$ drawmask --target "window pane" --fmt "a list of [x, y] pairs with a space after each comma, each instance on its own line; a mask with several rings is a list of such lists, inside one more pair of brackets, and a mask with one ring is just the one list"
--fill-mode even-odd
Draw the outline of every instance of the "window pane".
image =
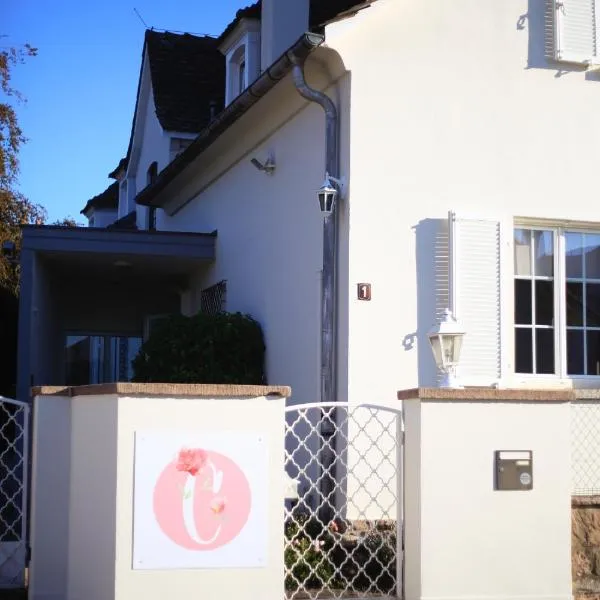
[[586, 283], [586, 326], [591, 327], [595, 327], [600, 326], [600, 284]]
[[554, 235], [552, 231], [533, 231], [534, 241], [534, 275], [541, 276], [552, 277], [554, 269]]
[[522, 276], [531, 276], [531, 231], [523, 229], [514, 229], [514, 267], [515, 275]]
[[583, 343], [583, 331], [579, 330], [567, 330], [567, 373], [570, 375], [579, 375], [584, 374], [584, 360], [583, 356], [584, 352]]
[[121, 380], [130, 380], [133, 374], [131, 363], [141, 347], [141, 337], [83, 336], [68, 335], [66, 342], [66, 385], [83, 385], [114, 382]]
[[65, 358], [66, 364], [66, 384], [75, 386], [89, 384], [90, 380], [90, 338], [87, 336], [67, 336], [66, 345], [66, 354]]
[[553, 281], [539, 281], [535, 281], [535, 313], [536, 325], [553, 325], [554, 311], [554, 306], [553, 302], [554, 298], [554, 285]]
[[566, 302], [567, 324], [569, 326], [583, 326], [583, 284], [579, 283], [567, 282], [566, 287]]
[[517, 279], [515, 282], [515, 324], [532, 324], [532, 280], [521, 280]]
[[567, 278], [581, 278], [583, 275], [583, 271], [582, 267], [583, 263], [583, 253], [582, 249], [583, 241], [583, 236], [579, 233], [565, 233], [566, 247], [566, 274]]
[[584, 238], [585, 266], [585, 274], [586, 278], [600, 278], [600, 235], [590, 235], [586, 234]]
[[554, 363], [554, 329], [536, 329], [535, 333], [536, 337], [536, 373], [547, 374], [552, 374], [555, 372]]
[[586, 331], [587, 341], [587, 375], [597, 376], [600, 375], [600, 331]]
[[533, 329], [527, 329], [515, 328], [515, 371], [518, 373], [533, 373], [532, 340]]

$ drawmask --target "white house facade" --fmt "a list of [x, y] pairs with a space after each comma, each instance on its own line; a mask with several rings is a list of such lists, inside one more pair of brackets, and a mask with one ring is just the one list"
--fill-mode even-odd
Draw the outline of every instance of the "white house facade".
[[[226, 292], [225, 310], [248, 312], [262, 324], [266, 339], [268, 382], [290, 384], [294, 402], [319, 400], [322, 383], [323, 220], [315, 195], [329, 167], [324, 109], [300, 95], [297, 67], [302, 66], [308, 85], [331, 98], [337, 109], [338, 177], [335, 320], [335, 399], [394, 403], [397, 389], [436, 384], [437, 373], [426, 334], [449, 306], [466, 330], [459, 374], [464, 384], [509, 387], [597, 387], [600, 380], [600, 263], [597, 267], [600, 225], [593, 200], [593, 168], [600, 154], [600, 116], [596, 116], [595, 24], [576, 0], [566, 2], [466, 0], [457, 3], [380, 0], [369, 3], [348, 2], [323, 17], [313, 1], [297, 0], [290, 12], [281, 0], [265, 0], [260, 7], [245, 8], [217, 42], [224, 59], [222, 109], [214, 110], [198, 133], [171, 131], [162, 124], [147, 53], [142, 66], [138, 104], [127, 158], [113, 174], [120, 186], [118, 217], [123, 219], [135, 208], [137, 228], [175, 233], [215, 232], [214, 259], [187, 266], [178, 290], [181, 311], [190, 315], [201, 309], [203, 292], [219, 284]], [[370, 301], [358, 299], [358, 284], [371, 284]], [[594, 44], [577, 47], [579, 36], [593, 36]]]
[[[338, 52], [351, 76], [350, 149], [349, 282], [372, 281], [374, 293], [371, 304], [349, 303], [349, 395], [357, 401], [370, 395], [389, 396], [397, 389], [435, 383], [435, 372], [425, 334], [441, 308], [448, 304], [466, 329], [460, 373], [465, 384], [499, 385], [503, 387], [597, 385], [600, 381], [596, 290], [599, 220], [594, 201], [594, 186], [589, 176], [600, 155], [600, 119], [595, 111], [598, 77], [593, 65], [564, 62], [557, 48], [570, 42], [560, 38], [561, 28], [573, 29], [575, 20], [581, 36], [596, 26], [593, 18], [585, 19], [577, 12], [583, 2], [434, 2], [424, 10], [421, 3], [382, 0], [350, 21], [330, 26], [326, 41]], [[445, 251], [444, 232], [449, 232], [449, 253]], [[369, 364], [369, 377], [364, 377], [364, 365]], [[372, 348], [381, 349], [374, 361]]]
[[[340, 117], [340, 174], [347, 181], [338, 208], [338, 398], [354, 401], [393, 401], [397, 389], [436, 383], [437, 375], [426, 334], [445, 309], [450, 306], [466, 329], [460, 374], [465, 384], [510, 387], [597, 386], [600, 349], [596, 340], [594, 256], [599, 239], [589, 174], [598, 157], [598, 126], [594, 109], [597, 78], [593, 65], [565, 61], [558, 51], [558, 31], [565, 27], [563, 11], [541, 2], [429, 4], [380, 0], [357, 15], [325, 26], [325, 44], [306, 59], [307, 80], [336, 100]], [[159, 193], [166, 209], [161, 228], [183, 230], [193, 221], [219, 230], [219, 257], [199, 286], [225, 278], [228, 283], [228, 309], [251, 311], [266, 327], [270, 375], [291, 383], [297, 397], [311, 400], [319, 380], [309, 381], [307, 366], [315, 361], [314, 329], [318, 329], [319, 274], [322, 252], [315, 193], [324, 171], [324, 126], [321, 108], [300, 101], [289, 76], [198, 157], [196, 163]], [[286, 291], [279, 307], [267, 307], [259, 298], [266, 281]], [[254, 170], [249, 159], [276, 156], [276, 169], [270, 177]], [[357, 300], [357, 285], [363, 281], [372, 285], [371, 302]]]

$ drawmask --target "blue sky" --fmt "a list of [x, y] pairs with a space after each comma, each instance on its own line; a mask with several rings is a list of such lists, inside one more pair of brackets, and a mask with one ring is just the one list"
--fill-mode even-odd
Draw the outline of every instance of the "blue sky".
[[149, 27], [194, 33], [218, 35], [233, 18], [236, 10], [251, 3], [251, 0], [135, 0], [130, 3], [117, 0], [88, 1], [84, 0], [2, 0], [0, 15], [1, 46], [29, 43], [39, 48], [39, 55], [14, 71], [13, 84], [27, 97], [27, 103], [18, 109], [21, 127], [29, 140], [21, 152], [20, 190], [31, 200], [45, 206], [50, 221], [68, 216], [83, 220], [79, 212], [89, 198], [104, 190], [111, 181], [106, 177], [126, 152], [131, 126], [143, 44], [144, 26], [134, 11], [135, 7]]

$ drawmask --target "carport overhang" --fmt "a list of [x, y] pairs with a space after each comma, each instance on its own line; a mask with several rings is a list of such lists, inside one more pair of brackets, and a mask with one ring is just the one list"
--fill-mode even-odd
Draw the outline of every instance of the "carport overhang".
[[23, 230], [21, 265], [23, 267], [23, 257], [28, 251], [97, 254], [108, 254], [128, 256], [158, 256], [188, 258], [204, 260], [214, 260], [216, 233], [197, 233], [146, 231], [53, 226], [25, 226]]
[[213, 261], [215, 257], [216, 233], [155, 232], [128, 230], [60, 227], [56, 226], [25, 226], [23, 230], [20, 263], [19, 329], [17, 363], [17, 394], [20, 399], [28, 402], [30, 385], [45, 383], [33, 380], [32, 345], [40, 343], [33, 334], [32, 318], [34, 306], [34, 291], [41, 266], [52, 275], [55, 285], [75, 290], [82, 279], [87, 278], [100, 282], [106, 279], [114, 284], [120, 281], [129, 282], [135, 278], [148, 283], [155, 282], [158, 289], [167, 282], [174, 285], [183, 285], [189, 276], [204, 265]]

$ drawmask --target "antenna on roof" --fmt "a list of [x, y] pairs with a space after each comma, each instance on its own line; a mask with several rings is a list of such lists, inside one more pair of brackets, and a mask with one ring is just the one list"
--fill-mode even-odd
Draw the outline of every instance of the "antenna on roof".
[[146, 23], [141, 15], [135, 7], [133, 7], [133, 10], [145, 27], [147, 29], [149, 29], [149, 27]]

